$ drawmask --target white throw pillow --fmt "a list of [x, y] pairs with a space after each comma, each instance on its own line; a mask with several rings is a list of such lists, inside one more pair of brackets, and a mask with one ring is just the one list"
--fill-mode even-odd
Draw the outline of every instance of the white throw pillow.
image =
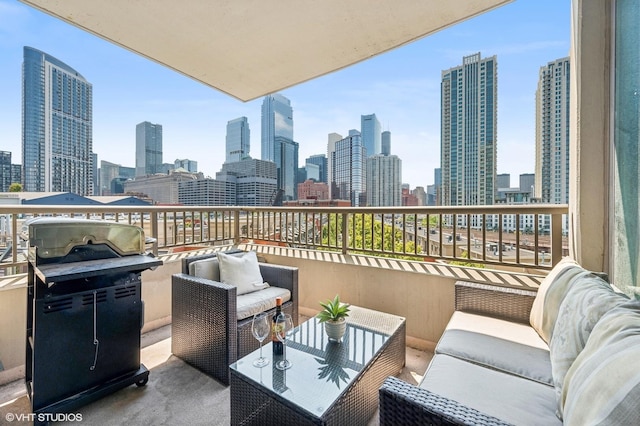
[[533, 303], [530, 313], [530, 324], [547, 344], [550, 342], [559, 307], [568, 290], [573, 278], [580, 272], [587, 272], [580, 267], [576, 261], [566, 256], [552, 269], [542, 282]]
[[219, 252], [217, 255], [220, 269], [220, 281], [227, 284], [237, 287], [237, 295], [241, 295], [269, 287], [268, 283], [264, 282], [263, 278], [260, 271], [256, 253], [254, 251], [250, 251], [241, 255], [230, 255]]

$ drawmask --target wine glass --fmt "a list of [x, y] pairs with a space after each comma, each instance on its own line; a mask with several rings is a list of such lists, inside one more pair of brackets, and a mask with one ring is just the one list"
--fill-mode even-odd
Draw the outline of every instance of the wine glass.
[[253, 361], [253, 365], [257, 367], [261, 368], [269, 364], [269, 359], [263, 357], [262, 352], [262, 344], [265, 339], [269, 334], [271, 330], [269, 319], [265, 312], [254, 315], [252, 322], [252, 333], [255, 338], [260, 342], [260, 357]]
[[291, 362], [287, 359], [286, 355], [287, 345], [287, 338], [291, 338], [294, 330], [294, 326], [292, 318], [290, 314], [281, 313], [276, 319], [276, 335], [277, 339], [283, 343], [283, 360], [279, 361], [276, 365], [277, 368], [281, 370], [285, 370], [291, 367]]

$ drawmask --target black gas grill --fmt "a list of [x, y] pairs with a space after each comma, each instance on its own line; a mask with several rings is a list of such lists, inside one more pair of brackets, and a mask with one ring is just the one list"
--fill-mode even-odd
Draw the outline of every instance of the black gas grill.
[[162, 262], [145, 252], [145, 237], [142, 229], [132, 225], [101, 221], [51, 218], [37, 218], [27, 223], [29, 236], [26, 363], [25, 380], [32, 411], [36, 413], [69, 413], [76, 408], [133, 383], [140, 385], [146, 384], [149, 372], [140, 362], [140, 332], [143, 322], [143, 304], [141, 298], [141, 271], [159, 266]]

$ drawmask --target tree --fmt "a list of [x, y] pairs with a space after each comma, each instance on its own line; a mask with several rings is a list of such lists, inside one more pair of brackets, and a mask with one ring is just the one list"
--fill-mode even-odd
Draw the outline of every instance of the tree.
[[[402, 256], [403, 244], [403, 231], [399, 229], [392, 230], [391, 226], [383, 226], [382, 222], [373, 219], [373, 216], [369, 214], [356, 214], [349, 216], [347, 227], [347, 234], [349, 238], [349, 245], [352, 249], [352, 253], [367, 253], [371, 251], [377, 251], [376, 256], [385, 257], [413, 259], [411, 256]], [[325, 224], [322, 229], [322, 239], [323, 245], [341, 245], [342, 220], [343, 216], [339, 214], [332, 216], [328, 226]], [[407, 253], [413, 253], [415, 246], [413, 241], [405, 241], [404, 246]], [[389, 253], [379, 253], [381, 250]], [[390, 253], [394, 251], [399, 254]], [[421, 253], [420, 248], [417, 253]]]
[[22, 192], [23, 190], [23, 188], [21, 184], [19, 183], [11, 183], [10, 187], [9, 188], [9, 192]]

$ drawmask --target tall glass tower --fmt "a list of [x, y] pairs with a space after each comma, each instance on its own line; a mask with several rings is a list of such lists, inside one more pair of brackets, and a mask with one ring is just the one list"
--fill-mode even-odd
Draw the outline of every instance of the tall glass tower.
[[271, 161], [276, 161], [275, 156], [276, 148], [275, 143], [276, 137], [281, 137], [289, 140], [293, 142], [293, 111], [289, 99], [277, 93], [265, 97], [262, 106], [261, 147], [261, 159]]
[[497, 56], [482, 59], [480, 53], [463, 57], [463, 64], [442, 72], [441, 93], [441, 174], [442, 180], [441, 205], [490, 205], [494, 203], [496, 191], [497, 97]]
[[163, 150], [162, 125], [158, 124], [153, 124], [147, 121], [136, 125], [136, 159], [135, 163], [136, 173], [136, 177], [144, 176], [162, 173], [162, 169], [163, 161], [162, 162]]
[[362, 142], [369, 156], [377, 155], [382, 153], [381, 134], [381, 125], [375, 114], [361, 115], [361, 128]]
[[237, 162], [249, 158], [250, 148], [250, 131], [247, 117], [242, 117], [227, 122], [226, 145], [226, 157], [225, 162]]
[[22, 141], [23, 187], [24, 191], [45, 192], [70, 192], [80, 195], [93, 195], [92, 162], [92, 85], [78, 72], [61, 61], [45, 53], [30, 47], [24, 47], [24, 53], [22, 76]]

